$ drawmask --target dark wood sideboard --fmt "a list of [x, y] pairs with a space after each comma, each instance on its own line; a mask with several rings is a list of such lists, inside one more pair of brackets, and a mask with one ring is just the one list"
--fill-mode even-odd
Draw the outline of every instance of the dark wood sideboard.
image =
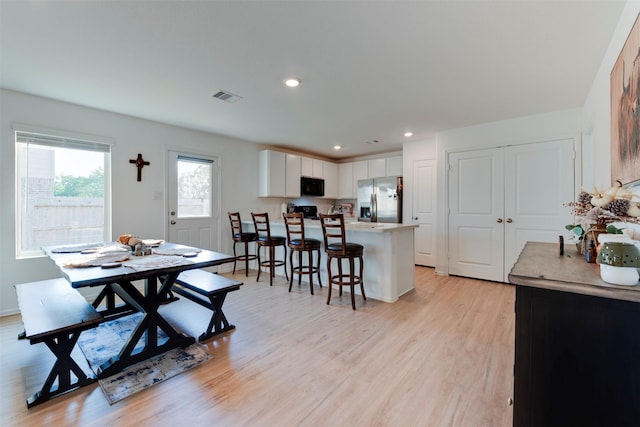
[[557, 244], [528, 242], [509, 275], [509, 281], [516, 286], [515, 311], [516, 315], [514, 385], [514, 426], [564, 426], [640, 426], [640, 286], [620, 286], [608, 284], [600, 279], [598, 265], [588, 263], [572, 248], [565, 249], [565, 255], [559, 256]]

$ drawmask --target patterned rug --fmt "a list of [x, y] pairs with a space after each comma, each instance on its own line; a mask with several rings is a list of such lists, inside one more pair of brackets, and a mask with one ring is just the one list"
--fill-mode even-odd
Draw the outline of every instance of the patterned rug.
[[[113, 404], [137, 392], [195, 367], [212, 358], [213, 357], [198, 344], [194, 344], [184, 349], [177, 348], [128, 367], [115, 375], [99, 380], [100, 385], [109, 403]], [[142, 314], [138, 313], [101, 324], [96, 328], [82, 332], [78, 344], [93, 371], [97, 373], [98, 367], [115, 355], [117, 355], [134, 328]], [[166, 336], [160, 330], [159, 339]]]

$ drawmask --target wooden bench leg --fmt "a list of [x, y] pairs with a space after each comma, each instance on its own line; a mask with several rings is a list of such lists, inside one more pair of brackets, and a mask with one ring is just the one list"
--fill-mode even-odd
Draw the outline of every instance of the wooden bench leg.
[[228, 292], [224, 292], [209, 296], [212, 312], [212, 316], [206, 331], [199, 336], [199, 341], [203, 341], [221, 333], [225, 332], [229, 330], [235, 329], [235, 325], [229, 323], [222, 309], [225, 300]]
[[[44, 402], [56, 396], [66, 393], [79, 387], [87, 385], [96, 381], [95, 376], [88, 376], [72, 358], [71, 353], [80, 335], [79, 331], [68, 334], [66, 333], [54, 337], [48, 338], [44, 341], [47, 346], [56, 356], [56, 360], [45, 382], [40, 390], [27, 399], [27, 408]], [[76, 380], [72, 381], [71, 376], [72, 372], [76, 376]], [[56, 377], [58, 381], [57, 386], [53, 387]]]

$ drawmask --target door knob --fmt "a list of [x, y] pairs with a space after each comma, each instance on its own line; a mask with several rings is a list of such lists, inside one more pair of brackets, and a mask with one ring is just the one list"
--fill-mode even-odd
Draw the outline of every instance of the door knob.
[[498, 218], [497, 221], [497, 223], [502, 223], [503, 221], [503, 219], [502, 218]]
[[175, 220], [171, 220], [170, 223], [171, 225], [175, 225], [176, 223], [176, 221]]
[[508, 223], [512, 223], [514, 221], [510, 218], [507, 218], [506, 222]]

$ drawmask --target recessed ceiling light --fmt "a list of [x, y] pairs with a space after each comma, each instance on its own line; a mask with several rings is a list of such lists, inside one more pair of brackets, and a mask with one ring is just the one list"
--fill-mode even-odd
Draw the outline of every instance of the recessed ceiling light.
[[405, 137], [409, 137], [413, 136], [413, 133], [411, 132], [405, 132], [404, 135]]
[[336, 145], [332, 148], [334, 148], [334, 150], [340, 150], [342, 147], [340, 145]]
[[292, 88], [296, 87], [300, 85], [301, 81], [299, 78], [289, 78], [285, 80], [285, 85]]

